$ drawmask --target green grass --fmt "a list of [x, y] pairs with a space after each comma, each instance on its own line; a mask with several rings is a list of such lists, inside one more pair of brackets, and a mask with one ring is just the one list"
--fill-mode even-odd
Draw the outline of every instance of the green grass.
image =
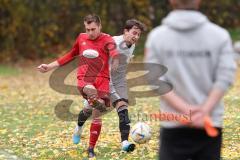
[[7, 76], [18, 75], [20, 73], [19, 69], [16, 68], [8, 65], [0, 65], [0, 76]]
[[[8, 76], [0, 77], [0, 128], [0, 160], [9, 158], [10, 155], [20, 157], [24, 160], [78, 160], [80, 159], [87, 160], [85, 152], [88, 145], [90, 121], [87, 121], [84, 128], [83, 137], [79, 145], [73, 145], [71, 141], [72, 133], [77, 120], [71, 121], [63, 121], [58, 118], [54, 111], [56, 104], [63, 99], [71, 99], [75, 102], [71, 105], [70, 113], [77, 114], [82, 107], [82, 102], [79, 96], [66, 95], [57, 93], [48, 86], [48, 76], [45, 74], [36, 73], [36, 71], [31, 71], [23, 69], [21, 74], [17, 77], [13, 76], [16, 72], [8, 71]], [[157, 159], [159, 128], [160, 121], [149, 121], [153, 133], [152, 138], [146, 145], [141, 145], [131, 154], [122, 153], [120, 149], [120, 139], [118, 127], [118, 117], [115, 110], [103, 117], [103, 125], [101, 134], [97, 146], [97, 160], [122, 160], [140, 160], [147, 159], [152, 160]], [[224, 160], [238, 160], [240, 156], [240, 124], [240, 116], [239, 112], [240, 98], [239, 96], [240, 92], [240, 72], [238, 72], [237, 80], [235, 85], [228, 93], [225, 98], [225, 102], [226, 106], [225, 111], [222, 156]], [[145, 98], [136, 98], [137, 105], [128, 107], [132, 124], [147, 118], [143, 114], [138, 117], [138, 113], [151, 114], [159, 111], [159, 101], [157, 97], [149, 97]], [[9, 70], [14, 70], [11, 66]]]
[[233, 41], [240, 40], [240, 28], [236, 28], [234, 29], [229, 29], [230, 34], [233, 40]]

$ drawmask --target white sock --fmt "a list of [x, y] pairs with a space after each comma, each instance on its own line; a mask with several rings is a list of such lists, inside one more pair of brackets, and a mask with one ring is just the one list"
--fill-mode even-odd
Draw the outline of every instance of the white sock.
[[81, 127], [77, 125], [75, 128], [74, 133], [74, 134], [79, 135], [81, 135], [82, 131], [82, 125]]
[[123, 140], [125, 141], [121, 142], [123, 147], [124, 146], [131, 144], [127, 141], [129, 140]]

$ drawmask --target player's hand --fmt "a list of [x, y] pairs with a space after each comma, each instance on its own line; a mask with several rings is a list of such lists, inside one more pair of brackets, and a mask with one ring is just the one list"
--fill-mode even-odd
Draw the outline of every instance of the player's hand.
[[42, 64], [38, 66], [37, 69], [39, 71], [42, 73], [49, 72], [47, 71], [51, 70], [51, 67], [47, 64]]
[[191, 119], [191, 126], [193, 127], [200, 128], [204, 128], [204, 118], [209, 115], [207, 113], [202, 107], [203, 106], [198, 106], [197, 109], [192, 112]]
[[189, 105], [188, 107], [182, 107], [181, 109], [181, 113], [184, 115], [188, 116], [188, 119], [184, 118], [180, 118], [179, 120], [180, 124], [188, 126], [191, 126], [192, 122], [192, 114], [197, 112], [199, 110], [198, 107], [198, 106]]

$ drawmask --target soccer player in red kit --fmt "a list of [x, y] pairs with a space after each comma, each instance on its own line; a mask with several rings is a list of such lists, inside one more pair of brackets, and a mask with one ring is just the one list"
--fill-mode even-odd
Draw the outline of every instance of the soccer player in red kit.
[[[90, 136], [88, 152], [90, 157], [94, 157], [94, 148], [99, 136], [101, 129], [102, 124], [100, 119], [101, 111], [105, 109], [104, 107], [109, 105], [109, 83], [110, 79], [109, 72], [109, 60], [112, 59], [112, 70], [116, 70], [118, 65], [117, 52], [114, 46], [114, 42], [111, 36], [107, 34], [101, 32], [101, 22], [100, 18], [96, 15], [89, 15], [84, 18], [84, 24], [86, 33], [80, 33], [74, 44], [73, 48], [67, 54], [53, 62], [49, 64], [42, 64], [38, 66], [38, 70], [43, 73], [63, 65], [71, 61], [75, 58], [79, 58], [79, 65], [77, 74], [78, 84], [78, 88], [83, 97], [92, 105], [93, 109], [88, 111], [89, 110], [84, 110], [79, 113], [78, 122], [76, 132], [81, 132], [80, 128], [83, 120], [89, 117], [88, 115], [91, 114], [93, 115], [93, 122], [90, 128]], [[73, 140], [77, 142], [81, 140], [80, 139], [79, 134], [74, 134]]]

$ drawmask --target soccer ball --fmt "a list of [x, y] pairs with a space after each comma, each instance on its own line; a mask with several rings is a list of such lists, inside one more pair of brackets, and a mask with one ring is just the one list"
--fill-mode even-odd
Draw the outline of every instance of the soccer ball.
[[133, 141], [137, 143], [141, 144], [145, 143], [150, 140], [151, 136], [151, 130], [149, 126], [150, 125], [145, 124], [147, 123], [141, 122], [136, 123], [133, 127], [132, 127], [130, 135]]

